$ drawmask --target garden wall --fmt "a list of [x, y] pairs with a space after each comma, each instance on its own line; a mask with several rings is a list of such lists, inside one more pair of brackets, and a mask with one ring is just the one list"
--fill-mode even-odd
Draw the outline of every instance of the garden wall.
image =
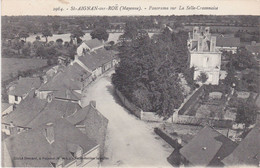
[[128, 99], [124, 97], [122, 93], [117, 89], [115, 89], [115, 91], [117, 95], [126, 108], [135, 115], [139, 118], [141, 119], [142, 114], [142, 110], [129, 101]]
[[142, 111], [141, 114], [141, 120], [148, 121], [160, 122], [163, 121], [163, 117], [159, 117], [159, 116], [154, 113], [156, 112], [146, 112]]
[[117, 89], [115, 89], [117, 95], [126, 108], [136, 116], [142, 120], [146, 121], [150, 121], [159, 122], [163, 121], [163, 117], [159, 117], [155, 112], [145, 112], [141, 109], [132, 103]]
[[169, 144], [175, 149], [179, 149], [183, 146], [180, 144], [179, 144], [177, 139], [174, 139], [164, 131], [159, 128], [154, 128], [154, 132], [158, 135], [165, 141]]
[[200, 87], [189, 99], [182, 107], [178, 112], [179, 115], [183, 115], [187, 110], [191, 110], [196, 103], [197, 103], [198, 99], [204, 92], [205, 85], [204, 85]]
[[233, 122], [232, 120], [220, 120], [209, 118], [202, 118], [191, 116], [181, 115], [177, 115], [173, 117], [172, 122], [178, 124], [196, 125], [200, 125], [202, 126], [209, 125], [214, 127], [225, 128], [232, 128]]

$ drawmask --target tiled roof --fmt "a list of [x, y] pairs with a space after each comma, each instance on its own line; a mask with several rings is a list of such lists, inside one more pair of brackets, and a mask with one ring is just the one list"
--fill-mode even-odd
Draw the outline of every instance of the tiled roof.
[[90, 69], [93, 70], [94, 70], [99, 67], [100, 67], [104, 64], [110, 62], [108, 61], [112, 61], [115, 57], [115, 52], [110, 50], [103, 49], [99, 49], [93, 52], [88, 52], [84, 55], [79, 57], [79, 60]]
[[212, 128], [208, 126], [205, 126], [189, 143], [182, 148], [181, 147], [180, 152], [192, 165], [199, 166], [223, 166], [223, 164], [221, 160], [228, 156], [235, 148], [238, 145], [232, 141]]
[[85, 44], [91, 49], [103, 46], [105, 44], [101, 43], [103, 42], [97, 39], [92, 39], [90, 40], [84, 41]]
[[[13, 162], [13, 167], [52, 167], [52, 163], [57, 163], [59, 157], [68, 158], [64, 160], [65, 164], [75, 160], [71, 152], [75, 152], [72, 146], [79, 146], [83, 149], [83, 153], [86, 153], [98, 145], [92, 140], [85, 134], [84, 134], [78, 129], [64, 119], [59, 119], [54, 121], [52, 126], [54, 129], [54, 142], [51, 144], [49, 143], [44, 135], [45, 128], [49, 127], [46, 123], [37, 128], [29, 130], [29, 131], [18, 134], [5, 139], [4, 144], [5, 144]], [[14, 159], [14, 157], [19, 158], [23, 157], [32, 158], [39, 158], [34, 160], [32, 159]], [[38, 159], [40, 158], [48, 158], [46, 159]], [[52, 158], [54, 159], [47, 159]]]
[[33, 78], [27, 77], [25, 78], [20, 78], [14, 85], [14, 89], [8, 91], [9, 96], [10, 95], [23, 96], [25, 94], [29, 93], [31, 89], [40, 87], [41, 83], [40, 78]]
[[232, 37], [227, 37], [217, 36], [216, 41], [216, 46], [221, 47], [239, 47], [240, 45], [240, 38]]
[[257, 127], [256, 125], [240, 143], [236, 149], [227, 157], [223, 160], [226, 166], [237, 165], [243, 165], [259, 166], [260, 160], [260, 129], [259, 124]]

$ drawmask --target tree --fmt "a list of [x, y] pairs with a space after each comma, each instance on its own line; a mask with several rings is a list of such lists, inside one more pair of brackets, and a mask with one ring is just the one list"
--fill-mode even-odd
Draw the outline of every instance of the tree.
[[236, 120], [235, 121], [236, 123], [240, 123], [245, 124], [245, 127], [248, 127], [256, 122], [257, 111], [257, 107], [251, 102], [244, 102], [242, 103], [243, 102], [239, 103], [239, 104], [237, 108]]
[[22, 43], [18, 40], [16, 40], [13, 44], [13, 48], [18, 51], [19, 56], [20, 55], [20, 51], [22, 48]]
[[35, 37], [36, 41], [37, 41], [41, 40], [40, 36], [37, 36]]
[[145, 111], [152, 111], [161, 116], [168, 117], [173, 114], [174, 110], [182, 104], [184, 97], [180, 80], [178, 74], [184, 70], [187, 65], [182, 63], [188, 59], [187, 45], [186, 42], [182, 42], [185, 34], [177, 34], [170, 32], [165, 32], [157, 35], [155, 39], [150, 39], [148, 33], [143, 30], [137, 30], [134, 34], [130, 33], [130, 28], [126, 36], [132, 35], [132, 40], [128, 43], [124, 43], [119, 48], [120, 63], [116, 68], [112, 80], [113, 84], [131, 101], [136, 105]]
[[57, 22], [53, 22], [52, 24], [52, 28], [54, 32], [57, 32], [59, 30], [60, 26], [61, 25]]
[[204, 83], [207, 81], [208, 77], [206, 73], [202, 72], [201, 72], [199, 76], [197, 77], [197, 81]]
[[101, 40], [107, 41], [109, 36], [109, 34], [107, 33], [105, 28], [99, 27], [97, 28], [95, 28], [90, 34], [92, 39], [98, 38], [96, 39]]
[[19, 33], [19, 37], [21, 38], [25, 38], [24, 39], [26, 43], [26, 38], [30, 37], [29, 36], [29, 33], [27, 31], [23, 30]]
[[45, 37], [46, 41], [47, 44], [48, 41], [48, 37], [51, 37], [52, 35], [51, 31], [49, 30], [51, 29], [45, 28], [44, 29], [42, 32], [42, 37]]
[[71, 33], [71, 37], [74, 39], [75, 37], [77, 39], [77, 43], [81, 43], [79, 42], [83, 40], [79, 39], [85, 35], [85, 33], [80, 29], [82, 28], [78, 27], [74, 29], [73, 29]]
[[61, 49], [63, 41], [62, 39], [57, 39], [56, 42], [58, 44], [58, 48], [59, 46]]

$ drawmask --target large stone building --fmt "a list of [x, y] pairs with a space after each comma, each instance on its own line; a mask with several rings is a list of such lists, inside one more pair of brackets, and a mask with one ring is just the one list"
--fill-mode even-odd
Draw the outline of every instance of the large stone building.
[[207, 78], [205, 84], [219, 85], [219, 80], [221, 61], [221, 52], [216, 49], [216, 37], [211, 35], [209, 26], [204, 29], [198, 27], [194, 27], [192, 37], [189, 33], [188, 46], [190, 53], [190, 67], [194, 67], [195, 68], [194, 73], [194, 80], [197, 80], [199, 76], [203, 73], [206, 74]]

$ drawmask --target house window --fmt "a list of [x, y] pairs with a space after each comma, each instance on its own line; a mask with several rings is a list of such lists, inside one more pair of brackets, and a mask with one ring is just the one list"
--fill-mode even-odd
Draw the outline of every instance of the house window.
[[15, 101], [18, 101], [18, 96], [15, 96]]

